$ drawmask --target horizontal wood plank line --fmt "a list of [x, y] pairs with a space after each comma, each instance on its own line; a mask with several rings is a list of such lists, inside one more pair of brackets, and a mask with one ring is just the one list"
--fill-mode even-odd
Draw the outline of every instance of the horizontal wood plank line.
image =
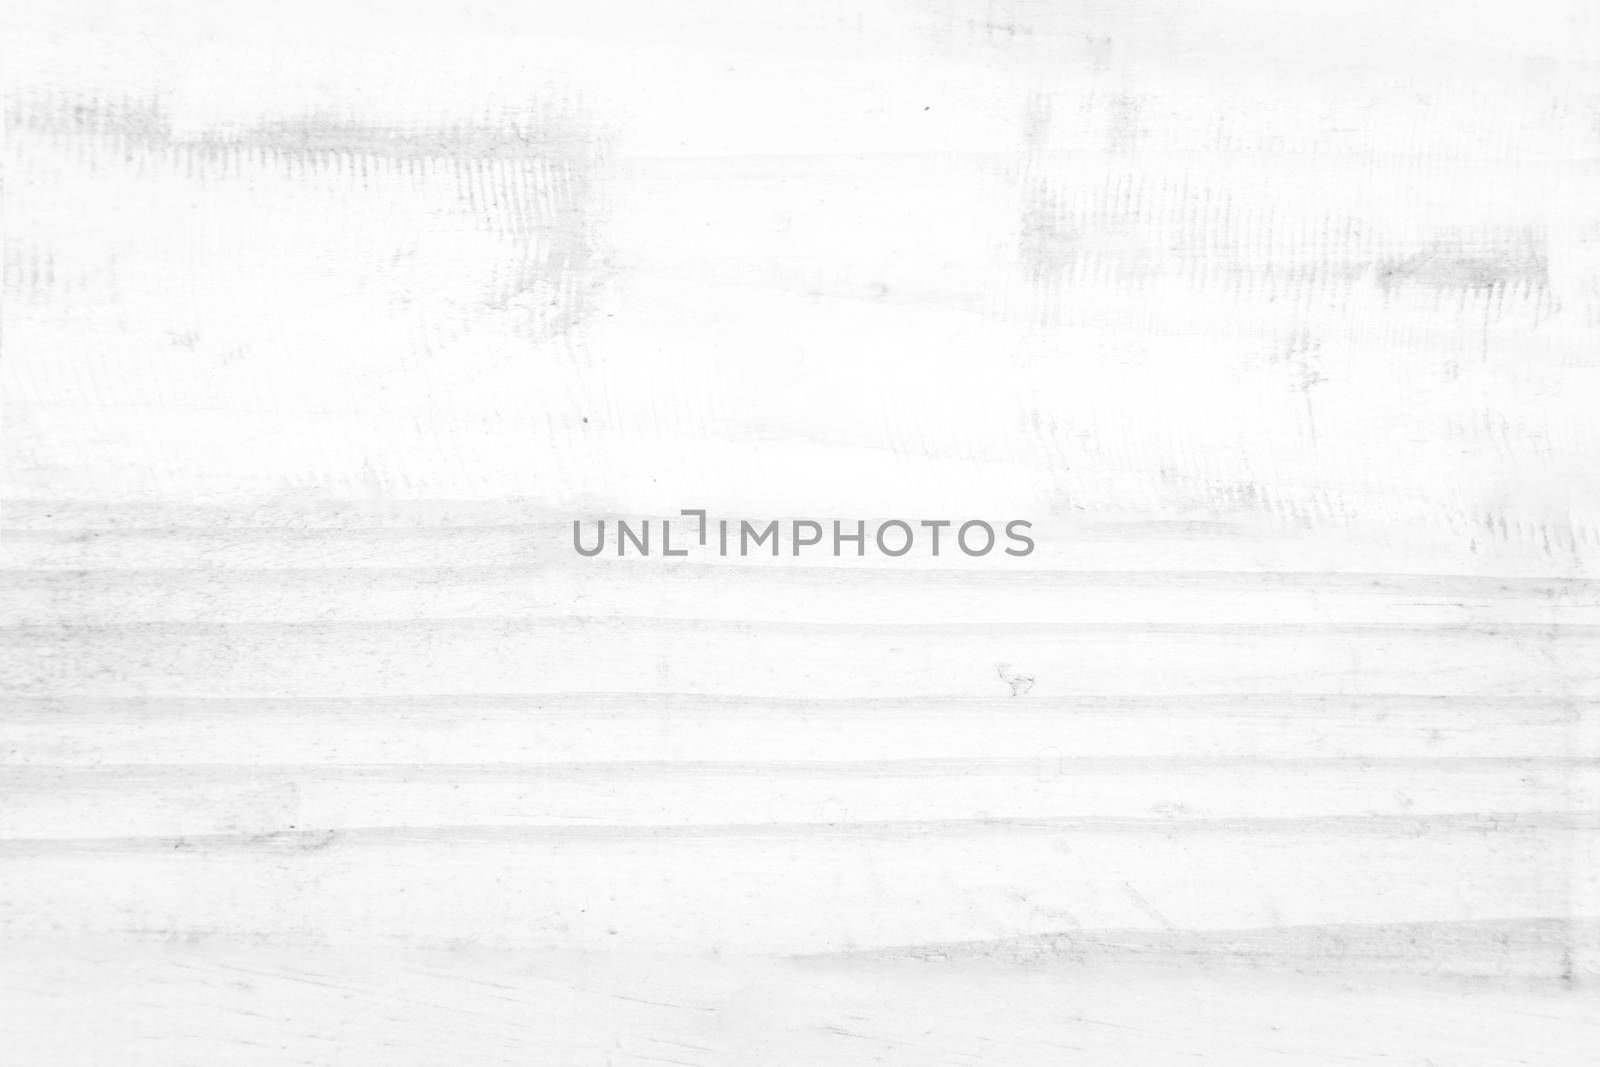
[[313, 705], [331, 710], [391, 710], [456, 712], [463, 708], [533, 710], [615, 710], [617, 702], [635, 703], [642, 712], [666, 708], [744, 712], [750, 708], [812, 710], [892, 709], [960, 712], [975, 709], [994, 709], [1020, 714], [1076, 709], [1171, 712], [1175, 706], [1234, 712], [1245, 715], [1276, 714], [1287, 708], [1309, 708], [1360, 715], [1362, 709], [1384, 710], [1384, 706], [1421, 711], [1441, 708], [1489, 710], [1542, 709], [1567, 716], [1585, 708], [1600, 708], [1600, 696], [1509, 691], [1490, 695], [1398, 690], [1389, 691], [1289, 690], [1252, 689], [1178, 694], [1157, 691], [1087, 692], [1061, 696], [1029, 696], [1025, 699], [990, 696], [942, 695], [866, 697], [842, 696], [773, 696], [756, 693], [706, 693], [693, 691], [593, 690], [442, 691], [405, 694], [227, 694], [207, 695], [155, 692], [121, 694], [59, 695], [21, 694], [7, 697], [1, 709], [19, 710], [31, 707], [54, 713], [76, 709], [165, 708], [179, 710]]
[[481, 824], [426, 826], [377, 826], [284, 830], [256, 833], [205, 833], [196, 835], [22, 838], [0, 837], [0, 856], [44, 853], [60, 849], [97, 851], [133, 848], [157, 851], [267, 849], [291, 852], [318, 851], [333, 845], [356, 847], [365, 845], [587, 840], [599, 842], [688, 838], [782, 839], [808, 837], [835, 837], [856, 841], [886, 838], [910, 840], [926, 836], [1058, 835], [1169, 835], [1180, 832], [1201, 835], [1333, 835], [1341, 837], [1400, 837], [1509, 835], [1600, 831], [1600, 812], [1543, 811], [1535, 812], [1473, 812], [1412, 816], [1391, 814], [1200, 819], [1169, 817], [959, 818], [944, 820], [903, 820], [735, 823], [680, 825], [670, 823], [590, 826]]
[[[915, 585], [970, 587], [999, 586], [1034, 590], [1041, 586], [1158, 588], [1238, 584], [1271, 587], [1431, 592], [1442, 593], [1472, 590], [1476, 595], [1511, 597], [1600, 590], [1600, 580], [1581, 576], [1434, 572], [1264, 569], [1072, 568], [1025, 568], [1009, 562], [1003, 571], [990, 567], [951, 568], [875, 566], [854, 561], [830, 566], [803, 559], [804, 566], [784, 567], [741, 563], [736, 557], [714, 562], [690, 560], [605, 559], [580, 562], [598, 579], [631, 582], [641, 579], [693, 576], [697, 581], [719, 576], [742, 583], [798, 584], [847, 577], [853, 582], [880, 582], [890, 586]], [[169, 566], [62, 565], [51, 567], [0, 565], [0, 577], [13, 585], [55, 588], [148, 578], [165, 582], [180, 574], [218, 583], [241, 577], [273, 582], [300, 577], [322, 579], [343, 573], [365, 582], [395, 579], [425, 581], [456, 576], [485, 580], [563, 570], [571, 574], [580, 561], [530, 559], [526, 564], [482, 563], [363, 565], [357, 562], [287, 564], [279, 567], [202, 562]]]
[[[79, 778], [160, 776], [169, 780], [227, 774], [266, 775], [314, 771], [317, 776], [396, 776], [421, 779], [455, 775], [590, 777], [605, 774], [661, 774], [750, 776], [827, 774], [898, 775], [1038, 775], [1039, 759], [968, 758], [828, 760], [781, 759], [746, 761], [690, 759], [674, 760], [625, 759], [546, 762], [507, 761], [501, 762], [248, 763], [215, 762], [69, 764], [31, 761], [0, 764], [0, 780], [20, 785], [35, 775]], [[1422, 768], [1440, 770], [1563, 768], [1600, 768], [1600, 757], [1561, 755], [1518, 756], [1452, 755], [1423, 756], [1353, 755], [1256, 756], [1242, 753], [1228, 756], [1148, 757], [1064, 755], [1051, 757], [1051, 766], [1108, 773], [1245, 768], [1343, 771]]]
[[1043, 634], [1310, 636], [1392, 635], [1494, 637], [1506, 634], [1514, 636], [1600, 638], [1600, 623], [1571, 622], [1303, 623], [1028, 622], [864, 622], [847, 619], [820, 621], [751, 617], [731, 619], [701, 617], [585, 616], [566, 614], [558, 618], [527, 615], [286, 620], [172, 620], [88, 621], [0, 624], [0, 643], [9, 638], [65, 637], [85, 633], [132, 633], [155, 636], [165, 633], [294, 632], [328, 632], [349, 629], [470, 629], [583, 631], [596, 629], [748, 632], [761, 629], [802, 633], [851, 632], [875, 635], [915, 634], [958, 635], [973, 633]]

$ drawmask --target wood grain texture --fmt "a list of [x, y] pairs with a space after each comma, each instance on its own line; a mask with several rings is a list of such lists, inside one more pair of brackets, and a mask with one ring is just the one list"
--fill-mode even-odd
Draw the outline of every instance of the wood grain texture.
[[[3, 19], [4, 288], [0, 342], [0, 1062], [23, 1064], [1179, 1064], [1583, 1064], [1600, 1043], [1600, 444], [1600, 14], [1591, 3], [936, 0], [441, 5], [122, 3], [15, 4]], [[1029, 556], [578, 557], [573, 519], [673, 517], [685, 507], [737, 519], [1031, 518], [1038, 549]]]

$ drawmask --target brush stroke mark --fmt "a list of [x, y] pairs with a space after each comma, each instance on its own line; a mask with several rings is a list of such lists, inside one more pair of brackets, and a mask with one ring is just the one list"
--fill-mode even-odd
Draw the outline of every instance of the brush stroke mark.
[[[23, 175], [54, 165], [172, 169], [201, 189], [251, 181], [254, 175], [288, 174], [332, 188], [373, 189], [392, 183], [440, 200], [439, 207], [505, 242], [507, 250], [486, 281], [480, 301], [490, 311], [519, 308], [526, 318], [521, 327], [531, 341], [544, 340], [573, 328], [589, 314], [606, 274], [597, 176], [607, 154], [604, 136], [576, 103], [560, 98], [546, 98], [488, 124], [425, 128], [375, 124], [337, 115], [309, 115], [238, 129], [177, 133], [159, 101], [87, 98], [23, 92], [8, 99], [5, 115], [12, 166]], [[56, 281], [48, 248], [8, 249], [8, 256], [22, 269], [7, 273], [22, 294], [46, 290]], [[394, 219], [397, 238], [425, 220]]]

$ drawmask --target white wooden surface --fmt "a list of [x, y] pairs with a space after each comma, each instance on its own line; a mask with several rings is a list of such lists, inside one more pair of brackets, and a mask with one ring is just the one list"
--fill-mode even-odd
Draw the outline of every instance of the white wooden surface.
[[[5, 99], [0, 654], [0, 1062], [22, 1064], [737, 1064], [1588, 1063], [1600, 1046], [1600, 433], [1600, 8], [1575, 0], [1283, 4], [1246, 0], [362, 4], [22, 3], [2, 15]], [[1039, 550], [1028, 558], [579, 559], [569, 547], [572, 518], [673, 515], [693, 506], [731, 517], [1033, 519]]]

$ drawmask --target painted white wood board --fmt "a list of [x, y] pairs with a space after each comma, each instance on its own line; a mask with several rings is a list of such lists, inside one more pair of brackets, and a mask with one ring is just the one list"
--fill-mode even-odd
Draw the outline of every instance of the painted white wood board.
[[[20, 1], [0, 15], [4, 222], [0, 341], [0, 1062], [23, 1064], [1377, 1064], [1586, 1064], [1600, 1044], [1600, 433], [1600, 9], [1584, 3], [967, 0], [404, 4]], [[684, 507], [748, 520], [1029, 519], [1032, 555], [579, 557], [572, 521], [677, 518]]]

